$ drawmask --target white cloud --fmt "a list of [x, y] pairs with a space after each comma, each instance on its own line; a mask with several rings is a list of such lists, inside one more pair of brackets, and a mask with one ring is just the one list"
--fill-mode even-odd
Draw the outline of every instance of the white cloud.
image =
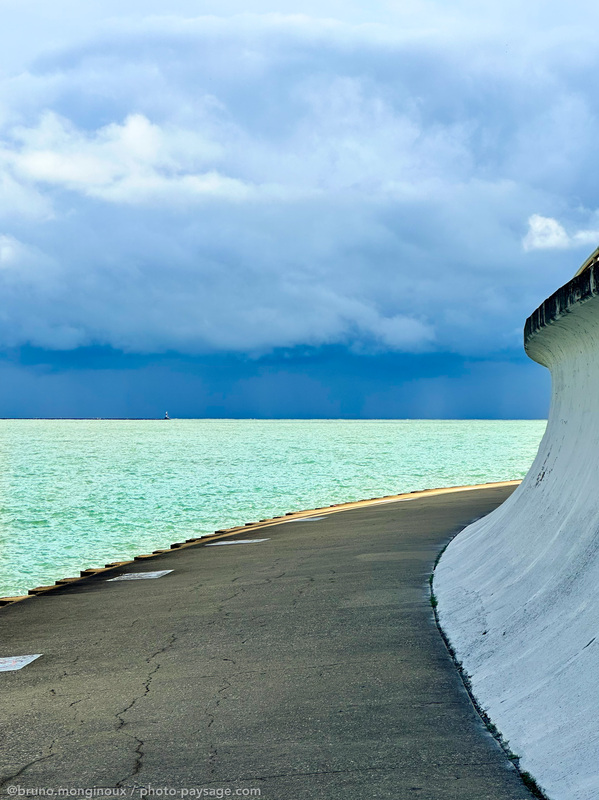
[[595, 249], [599, 244], [599, 230], [582, 230], [575, 232], [571, 238], [571, 240], [574, 246], [591, 246]]
[[200, 133], [171, 128], [164, 129], [152, 123], [143, 114], [131, 114], [121, 123], [112, 123], [89, 133], [83, 132], [67, 120], [51, 112], [46, 112], [36, 127], [19, 127], [11, 131], [15, 146], [5, 145], [2, 155], [3, 161], [12, 167], [15, 176], [35, 184], [48, 184], [113, 202], [138, 203], [185, 201], [210, 197], [239, 199], [249, 194], [250, 188], [241, 181], [221, 175], [214, 169], [198, 172], [198, 168], [218, 160], [221, 152], [220, 145], [204, 139]]
[[125, 173], [151, 167], [158, 162], [161, 139], [160, 131], [143, 116], [138, 114], [129, 115], [122, 125], [113, 123], [99, 129], [90, 136], [79, 131], [73, 124], [53, 113], [44, 114], [38, 126], [33, 128], [17, 128], [12, 134], [21, 146], [13, 152], [14, 163], [17, 171], [34, 180], [65, 185], [74, 188], [109, 184]]
[[571, 235], [567, 233], [564, 227], [554, 218], [533, 214], [528, 221], [529, 229], [523, 240], [523, 246], [526, 251], [537, 250], [565, 249], [580, 246], [591, 245], [595, 247], [599, 245], [599, 230], [580, 230]]
[[556, 220], [552, 218], [542, 216], [534, 213], [528, 220], [529, 229], [523, 241], [523, 246], [525, 250], [566, 248], [570, 246], [570, 238], [561, 224]]

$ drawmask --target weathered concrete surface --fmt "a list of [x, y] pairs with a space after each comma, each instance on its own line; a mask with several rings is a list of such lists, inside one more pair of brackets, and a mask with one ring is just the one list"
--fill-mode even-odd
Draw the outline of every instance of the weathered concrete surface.
[[[599, 261], [595, 261], [583, 271], [576, 274], [571, 280], [561, 287], [542, 303], [529, 317], [526, 321], [524, 331], [524, 342], [525, 350], [532, 359], [550, 368], [554, 365], [550, 352], [548, 357], [544, 356], [543, 352], [547, 338], [546, 328], [562, 321], [573, 311], [579, 311], [581, 306], [599, 296]], [[537, 335], [541, 333], [540, 340], [537, 347]]]
[[599, 663], [599, 497], [596, 484], [599, 467], [599, 261], [562, 287], [536, 310], [526, 323], [525, 344], [527, 355], [551, 370], [552, 394], [548, 423], [537, 456], [521, 485], [501, 508], [463, 531], [446, 550], [434, 575], [440, 622], [470, 677], [475, 697], [521, 759], [520, 767], [532, 774], [540, 787], [553, 800], [597, 800], [599, 796], [599, 695], [596, 688]]
[[443, 800], [516, 800], [530, 797], [504, 755], [478, 719], [434, 625], [426, 583], [438, 550], [454, 531], [497, 506], [513, 489], [493, 488], [344, 511], [313, 522], [287, 523], [238, 538], [271, 538], [261, 544], [188, 548], [139, 563], [139, 570], [174, 569], [173, 573], [158, 580], [108, 583], [104, 577], [0, 610], [0, 656], [43, 652], [44, 656], [19, 672], [0, 673], [2, 692], [0, 770], [3, 795], [10, 787], [144, 787], [257, 789], [269, 800], [381, 798]]

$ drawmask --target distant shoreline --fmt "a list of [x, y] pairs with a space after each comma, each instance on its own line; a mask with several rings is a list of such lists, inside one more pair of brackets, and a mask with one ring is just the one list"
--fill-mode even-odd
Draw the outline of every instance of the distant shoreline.
[[519, 421], [532, 422], [547, 422], [546, 417], [515, 417], [503, 418], [481, 417], [453, 418], [413, 417], [407, 418], [399, 417], [395, 418], [321, 417], [298, 418], [290, 417], [170, 417], [166, 419], [162, 417], [0, 417], [0, 421], [210, 421], [223, 422], [227, 421], [284, 422], [357, 422], [361, 423], [374, 422], [472, 422], [476, 421], [489, 422], [515, 422]]

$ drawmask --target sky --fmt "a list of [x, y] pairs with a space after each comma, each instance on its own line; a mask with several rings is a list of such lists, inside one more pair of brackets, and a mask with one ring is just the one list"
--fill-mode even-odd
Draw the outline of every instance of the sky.
[[599, 7], [589, 2], [438, 2], [214, 0], [86, 0], [0, 0], [0, 417], [45, 416], [187, 417], [542, 418], [549, 408], [549, 375], [522, 352], [522, 331], [526, 317], [573, 274], [599, 242], [598, 168], [599, 106], [597, 30]]

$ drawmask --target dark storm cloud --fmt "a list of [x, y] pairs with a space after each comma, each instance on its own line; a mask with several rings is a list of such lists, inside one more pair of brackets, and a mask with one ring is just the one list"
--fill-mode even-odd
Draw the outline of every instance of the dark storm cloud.
[[173, 417], [329, 418], [542, 418], [547, 412], [546, 394], [548, 373], [521, 355], [506, 360], [467, 359], [458, 355], [381, 353], [376, 357], [354, 354], [339, 346], [276, 351], [257, 359], [236, 355], [183, 356], [173, 353], [159, 355], [125, 355], [105, 347], [80, 348], [73, 351], [50, 352], [34, 348], [23, 348], [0, 357], [0, 417], [162, 417], [167, 409]]
[[546, 295], [570, 276], [594, 244], [599, 226], [595, 180], [599, 95], [594, 78], [598, 57], [587, 30], [541, 26], [534, 36], [535, 18], [520, 30], [501, 24], [475, 24], [465, 3], [462, 18], [448, 19], [437, 5], [438, 24], [416, 9], [409, 25], [366, 25], [289, 15], [114, 20], [94, 37], [36, 58], [29, 68], [0, 79], [0, 345], [66, 349], [102, 345], [127, 352], [246, 353], [255, 358], [277, 348], [342, 345], [357, 354], [454, 352], [479, 358], [519, 348], [523, 320]]

